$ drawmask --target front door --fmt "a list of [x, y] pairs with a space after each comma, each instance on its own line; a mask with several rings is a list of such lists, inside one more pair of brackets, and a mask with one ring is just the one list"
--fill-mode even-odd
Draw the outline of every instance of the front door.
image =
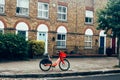
[[44, 41], [45, 45], [45, 53], [47, 53], [47, 33], [45, 32], [39, 32], [38, 35], [38, 40], [40, 40]]
[[115, 50], [116, 44], [116, 39], [114, 38], [112, 38], [112, 53], [115, 54]]
[[103, 36], [100, 36], [100, 46], [99, 51], [100, 49], [100, 54], [104, 54], [104, 49], [105, 51], [104, 46], [105, 40]]

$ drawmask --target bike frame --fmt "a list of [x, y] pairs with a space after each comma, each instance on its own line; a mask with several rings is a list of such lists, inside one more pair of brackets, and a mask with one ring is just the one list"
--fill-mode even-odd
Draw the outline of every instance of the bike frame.
[[[51, 66], [54, 67], [58, 65], [60, 62], [61, 61], [64, 65], [64, 58], [59, 56], [59, 58], [53, 63], [51, 64], [53, 65], [48, 64], [44, 64], [47, 66]], [[50, 60], [52, 61], [51, 58]]]

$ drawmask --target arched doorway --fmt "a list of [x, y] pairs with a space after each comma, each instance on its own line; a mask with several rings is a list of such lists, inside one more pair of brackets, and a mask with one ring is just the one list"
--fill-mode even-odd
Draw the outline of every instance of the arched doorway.
[[37, 29], [37, 40], [41, 40], [45, 42], [45, 50], [44, 54], [48, 53], [48, 27], [44, 24], [40, 24]]
[[101, 32], [100, 30], [99, 39], [99, 46], [100, 54], [104, 54], [105, 56], [106, 52], [106, 34], [104, 34], [105, 31], [103, 29]]
[[16, 26], [16, 34], [23, 36], [27, 41], [28, 39], [28, 25], [27, 24], [23, 22], [19, 22]]

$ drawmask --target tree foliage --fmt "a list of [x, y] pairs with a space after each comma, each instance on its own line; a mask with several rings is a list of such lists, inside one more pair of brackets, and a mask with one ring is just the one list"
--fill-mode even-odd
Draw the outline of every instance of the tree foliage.
[[98, 13], [98, 18], [97, 23], [98, 21], [98, 27], [96, 28], [105, 30], [106, 33], [108, 33], [108, 31], [111, 31], [112, 35], [111, 36], [116, 38], [117, 37], [118, 38], [117, 45], [117, 52], [119, 60], [119, 68], [120, 66], [120, 0], [109, 0], [107, 6], [106, 5], [105, 9], [100, 10]]
[[0, 34], [0, 59], [14, 59], [12, 60], [16, 59], [14, 60], [19, 59], [23, 59], [27, 58], [28, 52], [28, 44], [26, 40], [22, 37], [21, 36], [10, 33], [5, 33], [7, 34]]
[[31, 58], [35, 56], [39, 56], [38, 57], [44, 54], [45, 49], [45, 45], [44, 41], [42, 41], [32, 40], [28, 42], [29, 44], [29, 55]]
[[106, 34], [109, 30], [111, 30], [113, 37], [119, 37], [120, 33], [120, 0], [114, 0], [116, 1], [112, 0], [109, 0], [109, 1], [106, 7], [98, 12], [98, 18], [97, 23], [98, 21], [98, 25], [97, 29], [101, 29], [105, 30]]

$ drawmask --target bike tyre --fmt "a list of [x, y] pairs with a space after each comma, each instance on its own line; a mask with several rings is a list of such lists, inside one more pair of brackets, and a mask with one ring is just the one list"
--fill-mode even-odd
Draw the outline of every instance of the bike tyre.
[[[70, 66], [70, 64], [68, 60], [66, 59], [64, 59], [64, 61], [65, 65], [63, 65], [62, 61], [60, 61], [59, 66], [59, 67], [62, 71], [66, 71], [69, 70]], [[64, 66], [67, 66], [65, 69]]]
[[[52, 62], [48, 59], [42, 59], [39, 64], [39, 68], [43, 71], [49, 71], [52, 65]], [[50, 64], [50, 66], [45, 66], [45, 64]]]

